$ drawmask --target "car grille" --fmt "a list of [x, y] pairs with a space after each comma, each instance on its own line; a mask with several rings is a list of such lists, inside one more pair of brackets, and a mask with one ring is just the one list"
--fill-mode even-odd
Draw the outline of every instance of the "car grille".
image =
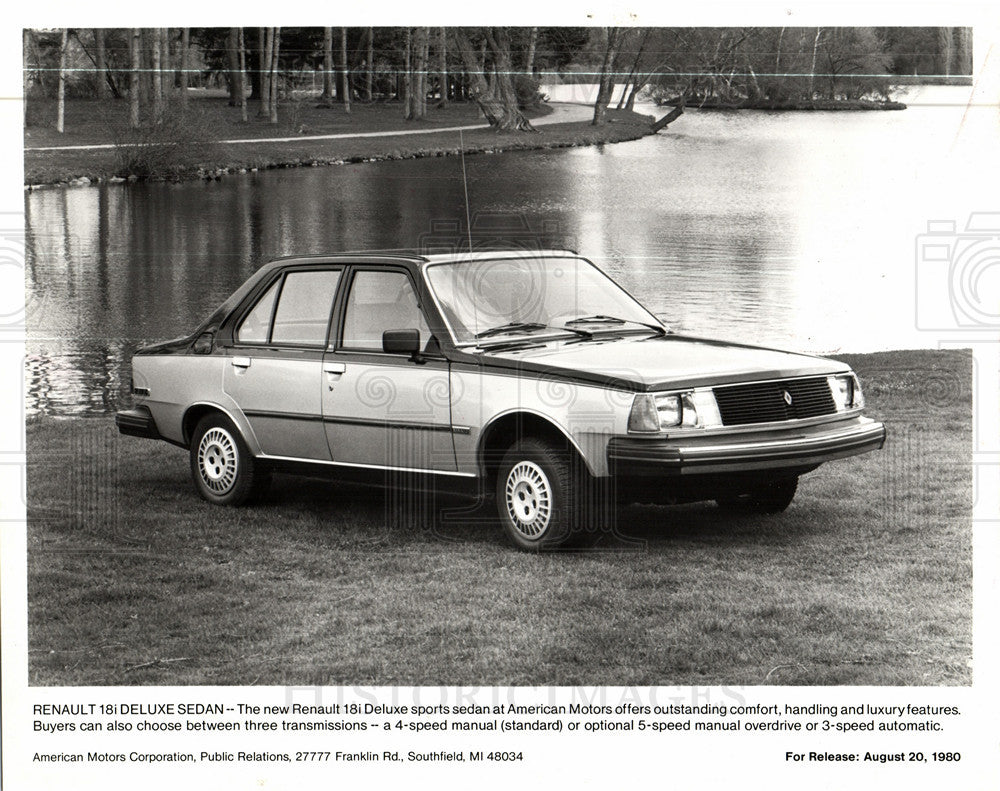
[[713, 389], [723, 425], [732, 425], [774, 422], [806, 418], [835, 413], [836, 408], [826, 377], [816, 377], [718, 387]]

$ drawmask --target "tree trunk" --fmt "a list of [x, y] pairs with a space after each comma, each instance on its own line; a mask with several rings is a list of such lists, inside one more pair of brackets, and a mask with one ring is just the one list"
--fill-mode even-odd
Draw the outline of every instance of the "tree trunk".
[[[186, 27], [182, 28], [179, 57], [179, 87], [182, 112], [186, 107], [188, 100], [188, 84], [189, 80], [188, 69], [188, 53], [190, 45], [190, 28]], [[243, 75], [242, 60], [242, 27], [240, 30], [241, 79]]]
[[131, 61], [129, 99], [130, 105], [129, 128], [137, 128], [140, 123], [140, 81], [141, 59], [140, 50], [141, 38], [141, 31], [133, 27], [130, 38], [130, 57]]
[[622, 88], [621, 96], [617, 105], [617, 109], [621, 110], [626, 101], [626, 96], [628, 93], [628, 109], [631, 110], [634, 105], [636, 90], [628, 91], [629, 87], [636, 78], [637, 71], [650, 33], [648, 28], [644, 32], [629, 74]]
[[164, 84], [163, 85], [164, 100], [169, 103], [174, 87], [175, 76], [171, 54], [171, 30], [169, 27], [161, 29], [161, 61]]
[[953, 29], [949, 27], [941, 27], [937, 29], [938, 53], [938, 59], [937, 70], [938, 74], [947, 77], [951, 76], [952, 71], [953, 53]]
[[606, 122], [606, 116], [607, 106], [610, 101], [614, 86], [614, 66], [622, 36], [620, 28], [607, 28], [605, 32], [606, 47], [599, 78], [599, 88], [594, 107], [593, 125], [600, 125]]
[[427, 62], [429, 47], [429, 28], [421, 27], [416, 29], [412, 44], [413, 49], [412, 68], [410, 75], [410, 94], [411, 110], [409, 118], [417, 120], [423, 119], [426, 114], [426, 82]]
[[106, 63], [105, 38], [103, 28], [96, 28], [93, 30], [95, 47], [95, 62], [96, 76], [95, 85], [96, 99], [103, 100], [108, 97], [108, 87]]
[[538, 27], [531, 27], [529, 34], [529, 38], [525, 63], [525, 75], [532, 79], [534, 75], [534, 63], [536, 52], [538, 36], [539, 31]]
[[351, 95], [350, 74], [348, 65], [347, 46], [347, 27], [341, 27], [340, 42], [340, 61], [342, 100], [344, 105], [344, 109], [347, 114], [351, 114]]
[[812, 101], [813, 97], [818, 53], [820, 39], [823, 29], [817, 26], [813, 47], [812, 59], [808, 85], [808, 100]]
[[239, 42], [240, 28], [230, 26], [227, 40], [226, 53], [227, 59], [229, 96], [228, 105], [234, 107], [240, 105], [239, 88], [240, 81], [239, 76]]
[[333, 97], [333, 27], [324, 27], [323, 56], [323, 85], [321, 97], [328, 106], [331, 102]]
[[411, 63], [412, 57], [412, 29], [407, 26], [405, 36], [404, 64], [403, 83], [403, 89], [404, 119], [412, 119], [412, 67]]
[[448, 71], [447, 68], [447, 35], [446, 28], [442, 27], [439, 30], [438, 42], [439, 44], [439, 94], [440, 94], [438, 106], [442, 107], [448, 103], [449, 97]]
[[[510, 82], [510, 59], [509, 48], [504, 52], [505, 35], [501, 35], [499, 41], [495, 35], [487, 35], [492, 40], [490, 45], [494, 52], [494, 57], [500, 59], [497, 65], [499, 73], [493, 87], [489, 85], [483, 72], [483, 60], [477, 59], [477, 54], [465, 32], [455, 27], [452, 31], [455, 40], [456, 50], [462, 59], [471, 87], [471, 93], [490, 125], [500, 130], [535, 131], [531, 125], [517, 107], [516, 95]], [[501, 92], [499, 96], [494, 92], [494, 87], [499, 89], [505, 82], [509, 90]]]
[[370, 103], [373, 99], [374, 60], [374, 27], [368, 27], [367, 38], [368, 45], [366, 63], [365, 88], [365, 100]]
[[[244, 124], [248, 122], [248, 112], [246, 90], [246, 66], [244, 29], [241, 26], [238, 31], [239, 65], [239, 87], [241, 114], [241, 120]], [[185, 35], [189, 29], [185, 27]]]
[[259, 116], [269, 117], [270, 109], [271, 77], [271, 66], [273, 47], [273, 28], [259, 28], [259, 34], [261, 54], [260, 72], [261, 76], [261, 90]]
[[63, 28], [61, 38], [58, 83], [57, 104], [57, 114], [56, 131], [60, 133], [64, 133], [65, 109], [65, 92], [66, 70], [68, 43], [68, 28]]
[[152, 34], [152, 46], [151, 50], [152, 64], [152, 97], [154, 121], [157, 125], [163, 121], [163, 98], [161, 49], [162, 29], [154, 28]]
[[675, 107], [661, 119], [652, 124], [651, 131], [654, 133], [665, 127], [682, 115], [684, 111], [684, 97], [682, 96], [679, 104]]
[[281, 27], [272, 28], [272, 55], [270, 69], [270, 90], [269, 113], [269, 122], [275, 125], [278, 121], [278, 98], [279, 94], [278, 85], [279, 67], [280, 35]]

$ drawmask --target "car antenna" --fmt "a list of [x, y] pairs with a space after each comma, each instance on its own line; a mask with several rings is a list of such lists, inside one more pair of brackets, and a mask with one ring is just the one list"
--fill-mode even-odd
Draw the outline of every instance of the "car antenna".
[[467, 224], [468, 246], [470, 255], [473, 251], [471, 231], [471, 218], [466, 169], [464, 149], [464, 137], [461, 129], [459, 130], [460, 140], [460, 150], [463, 178], [463, 184]]

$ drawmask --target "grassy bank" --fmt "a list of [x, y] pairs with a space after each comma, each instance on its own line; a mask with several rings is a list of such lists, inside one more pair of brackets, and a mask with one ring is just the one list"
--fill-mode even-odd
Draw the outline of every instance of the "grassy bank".
[[[283, 105], [277, 126], [256, 118], [252, 107], [248, 123], [242, 123], [239, 108], [229, 107], [224, 99], [191, 100], [184, 118], [170, 117], [161, 137], [144, 137], [146, 148], [157, 148], [152, 176], [160, 178], [216, 177], [226, 172], [459, 154], [460, 139], [458, 131], [436, 131], [450, 127], [483, 124], [475, 105], [454, 103], [430, 110], [426, 121], [405, 121], [397, 103], [357, 104], [349, 115], [340, 107], [318, 107], [315, 100]], [[611, 111], [608, 125], [596, 128], [586, 121], [540, 125], [536, 133], [497, 132], [486, 127], [462, 132], [465, 153], [578, 146], [635, 139], [649, 133], [650, 118], [639, 113]], [[126, 129], [124, 102], [75, 101], [68, 104], [65, 134], [55, 133], [45, 105], [36, 106], [25, 130], [25, 149], [65, 146], [103, 145], [131, 140]], [[91, 181], [126, 177], [139, 171], [134, 161], [139, 153], [132, 146], [117, 149], [25, 150], [25, 183], [29, 185], [60, 184], [85, 178]], [[356, 135], [385, 132], [379, 137], [355, 137], [321, 140], [308, 138], [319, 135]], [[527, 114], [534, 119], [550, 114], [551, 107], [543, 106]], [[262, 142], [227, 144], [219, 141], [236, 139]], [[184, 142], [171, 146], [168, 155], [160, 161], [164, 148], [180, 139]], [[293, 139], [280, 142], [266, 141], [277, 136]], [[425, 134], [402, 134], [421, 129]]]
[[886, 421], [891, 435], [884, 451], [831, 463], [803, 478], [796, 501], [783, 516], [728, 517], [709, 504], [675, 507], [632, 506], [619, 516], [622, 529], [639, 542], [628, 549], [535, 557], [509, 549], [496, 528], [468, 519], [434, 519], [429, 505], [329, 483], [281, 477], [263, 505], [238, 511], [212, 507], [198, 499], [189, 478], [186, 453], [162, 443], [117, 436], [111, 420], [42, 421], [28, 427], [29, 667], [31, 683], [65, 685], [194, 684], [626, 684], [789, 684], [928, 685], [968, 684], [971, 679], [971, 356], [960, 351], [917, 351], [845, 357], [865, 381], [870, 413]]

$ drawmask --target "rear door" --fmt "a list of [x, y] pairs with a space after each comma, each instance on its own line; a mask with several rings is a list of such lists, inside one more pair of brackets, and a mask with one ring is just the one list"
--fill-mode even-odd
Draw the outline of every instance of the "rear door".
[[342, 267], [310, 267], [283, 271], [240, 319], [234, 331], [234, 342], [224, 374], [224, 388], [244, 412], [264, 453], [268, 455], [310, 460], [331, 460], [323, 426], [321, 391], [322, 366], [336, 292], [343, 272]]
[[[335, 462], [366, 467], [413, 470], [448, 471], [456, 470], [450, 412], [450, 390], [448, 362], [436, 351], [410, 275], [405, 268], [353, 266], [334, 344], [324, 359], [322, 392], [323, 414], [330, 454]], [[387, 354], [382, 349], [382, 335], [385, 330], [418, 329], [423, 352], [417, 361], [404, 354]]]

